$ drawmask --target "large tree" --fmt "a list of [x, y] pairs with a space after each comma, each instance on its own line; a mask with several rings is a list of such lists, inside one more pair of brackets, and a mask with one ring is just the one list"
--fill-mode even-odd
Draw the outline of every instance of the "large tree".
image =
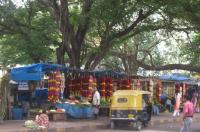
[[[191, 15], [198, 8], [199, 2], [197, 1], [178, 0], [174, 1], [156, 0], [144, 0], [140, 1], [136, 0], [83, 0], [85, 1], [77, 0], [36, 0], [33, 2], [40, 2], [45, 6], [58, 25], [52, 28], [56, 28], [60, 31], [61, 37], [61, 43], [59, 40], [59, 34], [53, 43], [58, 43], [57, 53], [58, 63], [62, 63], [69, 62], [71, 67], [80, 68], [83, 64], [86, 69], [94, 69], [103, 59], [109, 55], [112, 55], [113, 47], [123, 45], [126, 43], [130, 43], [123, 47], [130, 47], [130, 44], [133, 44], [133, 47], [137, 47], [137, 40], [132, 38], [137, 38], [138, 35], [145, 34], [149, 32], [169, 32], [174, 31], [178, 32], [183, 31], [188, 33], [191, 31], [199, 30], [199, 25], [194, 21], [199, 19], [198, 14], [195, 14], [193, 18]], [[143, 57], [136, 60], [133, 64], [129, 64], [130, 66], [136, 64], [137, 67], [142, 67], [146, 69], [152, 70], [181, 69], [198, 71], [197, 66], [189, 63], [187, 65], [179, 64], [175, 64], [163, 65], [154, 61], [155, 57], [150, 57], [152, 56], [148, 50], [141, 49], [140, 54], [143, 54]], [[10, 27], [7, 24], [0, 28], [3, 34], [8, 33], [11, 31], [16, 31], [15, 28], [10, 29], [5, 27]], [[37, 34], [44, 39], [49, 32], [44, 36], [39, 34], [42, 30]], [[24, 26], [19, 24], [12, 27], [22, 27]], [[35, 27], [40, 27], [39, 25], [43, 25], [45, 23], [40, 23], [40, 24]], [[187, 15], [184, 15], [183, 11], [187, 11]], [[47, 22], [52, 22], [49, 18]], [[48, 25], [47, 31], [51, 27]], [[30, 38], [35, 35], [30, 34]], [[20, 37], [27, 38], [24, 35]], [[2, 0], [6, 2], [10, 0]], [[7, 18], [11, 18], [14, 16], [10, 16]], [[132, 39], [133, 43], [128, 39]], [[188, 10], [193, 7], [194, 9]], [[142, 44], [140, 41], [138, 44]], [[67, 58], [65, 55], [67, 52]], [[129, 62], [133, 59], [129, 59]]]
[[[56, 21], [59, 25], [62, 36], [62, 42], [59, 49], [61, 58], [60, 63], [64, 63], [64, 53], [66, 52], [69, 58], [72, 67], [80, 68], [81, 65], [85, 65], [85, 69], [94, 69], [100, 62], [110, 51], [110, 49], [122, 40], [125, 40], [138, 34], [146, 32], [159, 30], [178, 31], [190, 31], [198, 28], [192, 25], [181, 16], [180, 12], [174, 13], [177, 11], [183, 11], [182, 6], [184, 5], [188, 6], [192, 6], [193, 2], [181, 1], [175, 1], [177, 2], [169, 1], [146, 0], [141, 1], [133, 0], [87, 0], [83, 1], [69, 0], [41, 0], [49, 9], [49, 10], [54, 17]], [[159, 70], [179, 68], [187, 69], [192, 65], [184, 65], [178, 64], [159, 67], [152, 65], [146, 65], [139, 61], [140, 66], [149, 69]], [[95, 50], [85, 50], [87, 43], [87, 37], [90, 41], [91, 36], [95, 41], [96, 45]], [[193, 67], [192, 71], [193, 70], [197, 67]]]

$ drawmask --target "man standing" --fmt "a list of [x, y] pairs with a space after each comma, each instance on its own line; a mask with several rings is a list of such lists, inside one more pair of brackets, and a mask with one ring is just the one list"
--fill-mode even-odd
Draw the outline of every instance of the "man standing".
[[192, 102], [191, 103], [191, 98], [190, 97], [186, 97], [186, 102], [184, 104], [182, 118], [182, 125], [181, 132], [189, 132], [189, 128], [192, 122], [193, 115], [194, 113], [194, 106]]
[[97, 89], [98, 88], [94, 87], [94, 91], [92, 103], [93, 105], [93, 111], [94, 117], [96, 120], [99, 112], [100, 98], [100, 94]]

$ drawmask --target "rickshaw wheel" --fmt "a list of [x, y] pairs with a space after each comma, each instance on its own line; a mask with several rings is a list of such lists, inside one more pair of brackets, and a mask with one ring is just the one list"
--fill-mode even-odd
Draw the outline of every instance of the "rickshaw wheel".
[[137, 121], [136, 124], [136, 130], [141, 130], [142, 128], [142, 122], [141, 121]]
[[146, 122], [143, 122], [143, 126], [146, 127], [148, 127], [148, 122], [144, 121]]
[[115, 128], [115, 124], [114, 121], [111, 121], [110, 126], [111, 129], [114, 129]]

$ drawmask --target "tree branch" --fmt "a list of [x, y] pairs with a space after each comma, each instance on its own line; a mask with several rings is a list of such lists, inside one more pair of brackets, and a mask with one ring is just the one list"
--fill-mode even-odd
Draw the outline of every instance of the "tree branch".
[[142, 10], [140, 10], [138, 14], [138, 17], [137, 18], [129, 27], [122, 31], [115, 34], [111, 39], [118, 38], [128, 34], [129, 33], [142, 21], [152, 14], [152, 11], [151, 10], [147, 11], [144, 15]]
[[41, 3], [48, 7], [50, 12], [55, 19], [58, 25], [59, 25], [60, 17], [60, 8], [56, 1], [57, 0], [40, 0]]
[[186, 65], [182, 64], [169, 64], [161, 66], [154, 66], [148, 65], [140, 61], [137, 61], [140, 67], [141, 67], [147, 70], [154, 70], [158, 71], [165, 70], [171, 70], [178, 69], [190, 71], [196, 72], [200, 72], [200, 70], [199, 66], [195, 66], [190, 64], [184, 64]]

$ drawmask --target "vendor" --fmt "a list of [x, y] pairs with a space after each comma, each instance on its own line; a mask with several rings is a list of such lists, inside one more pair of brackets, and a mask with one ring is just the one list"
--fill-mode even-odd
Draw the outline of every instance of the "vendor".
[[23, 113], [23, 117], [27, 119], [28, 117], [29, 119], [30, 114], [29, 109], [30, 111], [30, 105], [28, 101], [22, 101]]
[[95, 87], [94, 86], [94, 91], [92, 103], [93, 107], [93, 110], [94, 118], [97, 119], [99, 111], [100, 99], [100, 93], [99, 93], [97, 88]]
[[173, 107], [171, 99], [170, 99], [168, 96], [165, 104], [165, 108], [168, 109], [169, 112], [172, 112], [172, 109]]

